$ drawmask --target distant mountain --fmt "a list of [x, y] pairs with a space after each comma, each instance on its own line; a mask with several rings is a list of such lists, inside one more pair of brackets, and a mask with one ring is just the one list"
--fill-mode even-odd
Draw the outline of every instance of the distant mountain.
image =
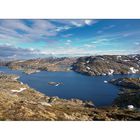
[[77, 57], [73, 58], [64, 57], [58, 58], [51, 57], [45, 58], [41, 58], [26, 60], [17, 60], [6, 63], [10, 68], [15, 69], [33, 69], [38, 70], [57, 71], [68, 71], [73, 70], [80, 73], [93, 76], [94, 75], [103, 75], [122, 74], [131, 74], [140, 73], [140, 55], [138, 54], [136, 55], [106, 55], [90, 56], [75, 58]]
[[14, 61], [12, 61], [7, 64], [10, 68], [15, 69], [36, 69], [40, 70], [55, 71], [67, 71], [71, 70], [71, 67], [73, 63], [75, 63], [77, 58], [65, 58], [67, 57], [59, 58], [50, 57], [48, 58], [42, 58], [34, 59], [26, 60], [18, 61], [20, 60]]

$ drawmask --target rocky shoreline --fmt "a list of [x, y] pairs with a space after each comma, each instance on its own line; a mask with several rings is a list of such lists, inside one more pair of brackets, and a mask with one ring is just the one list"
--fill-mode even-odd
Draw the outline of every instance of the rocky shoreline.
[[9, 62], [5, 65], [12, 69], [17, 70], [22, 70], [28, 73], [31, 73], [27, 71], [44, 71], [42, 70], [47, 71], [55, 72], [58, 71], [71, 71], [71, 67], [74, 62], [76, 62], [76, 58], [46, 58], [42, 59], [33, 59], [21, 61], [22, 60], [17, 61], [19, 60]]
[[[9, 75], [0, 73], [0, 120], [78, 120], [82, 121], [105, 120], [140, 120], [140, 111], [138, 110], [140, 107], [140, 78], [127, 78], [115, 79], [109, 82], [117, 86], [121, 86], [121, 90], [118, 97], [115, 100], [113, 106], [99, 108], [95, 107], [93, 103], [80, 100], [76, 99], [67, 100], [56, 97], [50, 97], [43, 94], [18, 81], [19, 76], [13, 75]], [[68, 71], [73, 70], [73, 71], [92, 76], [97, 75], [102, 75], [125, 74], [140, 74], [140, 55], [120, 55], [122, 56], [114, 55], [105, 55], [103, 56], [95, 56], [75, 58], [58, 58], [36, 59], [20, 61], [2, 62], [0, 64], [2, 66], [7, 66], [12, 69], [21, 70], [26, 74], [30, 74], [38, 72], [42, 70], [53, 71]], [[56, 85], [60, 83], [50, 83]], [[133, 107], [138, 109], [129, 109]], [[108, 80], [103, 82], [108, 83]]]
[[140, 106], [140, 78], [121, 78], [117, 79], [114, 79], [109, 82], [120, 87], [120, 91], [119, 96], [115, 99], [114, 104], [120, 107], [126, 107], [130, 105], [132, 105], [134, 108], [138, 108], [139, 110]]
[[17, 78], [19, 78], [15, 75], [0, 74], [0, 120], [39, 120], [37, 121], [45, 120], [52, 121], [56, 120], [71, 121], [77, 120], [78, 121], [84, 121], [105, 120], [140, 120], [140, 112], [118, 107], [105, 107], [99, 108], [95, 107], [93, 103], [91, 102], [87, 102], [77, 99], [72, 99], [68, 100], [64, 99], [61, 99], [57, 97], [50, 97], [43, 94], [18, 81]]
[[27, 74], [31, 74], [40, 72], [40, 70], [32, 69], [23, 69], [23, 73]]
[[101, 76], [104, 75], [122, 74], [133, 74], [140, 73], [140, 55], [104, 55], [102, 56], [95, 56], [85, 57], [81, 57], [77, 59], [76, 63], [73, 64], [73, 70], [80, 73], [92, 76], [101, 75]]
[[92, 113], [93, 109], [91, 107], [91, 103], [80, 101], [82, 100], [74, 99], [69, 100], [63, 99], [61, 99], [57, 97], [50, 97], [43, 94], [35, 90], [30, 88], [29, 86], [22, 83], [17, 80], [18, 77], [14, 75], [1, 74], [0, 77], [0, 120], [92, 120]]
[[1, 65], [7, 66], [12, 69], [17, 70], [23, 70], [25, 73], [30, 74], [35, 72], [42, 71], [42, 70], [54, 72], [59, 71], [65, 71], [67, 72], [72, 70], [79, 73], [92, 76], [103, 75], [123, 74], [140, 74], [140, 55], [103, 55], [101, 56], [89, 56], [77, 58], [65, 58], [67, 57], [61, 58], [48, 58], [38, 59], [22, 60], [17, 60], [9, 62], [1, 62]]

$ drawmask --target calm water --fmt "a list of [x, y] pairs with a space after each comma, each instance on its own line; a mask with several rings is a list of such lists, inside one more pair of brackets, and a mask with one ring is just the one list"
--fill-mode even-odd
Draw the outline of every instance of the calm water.
[[[92, 76], [86, 76], [78, 73], [72, 72], [50, 72], [44, 71], [37, 73], [32, 74], [28, 75], [21, 72], [23, 71], [9, 69], [6, 67], [0, 67], [0, 71], [2, 71], [9, 74], [15, 74], [20, 75], [20, 79], [19, 80], [33, 88], [47, 95], [52, 96], [59, 96], [57, 97], [68, 99], [72, 98], [76, 98], [84, 100], [89, 100], [93, 101], [96, 106], [107, 106], [112, 104], [112, 101], [116, 98], [118, 91], [119, 93], [119, 88], [113, 85], [108, 83], [104, 83], [105, 80], [110, 80], [114, 78], [127, 77], [140, 77], [140, 75], [139, 74], [129, 75], [123, 75], [103, 76], [96, 76], [90, 77]], [[48, 82], [63, 82], [64, 84], [65, 85], [56, 86], [58, 87], [54, 86], [48, 85]]]

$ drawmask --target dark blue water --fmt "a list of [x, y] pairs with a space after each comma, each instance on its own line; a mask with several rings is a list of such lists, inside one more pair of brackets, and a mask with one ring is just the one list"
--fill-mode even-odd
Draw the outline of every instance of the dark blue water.
[[[78, 73], [72, 72], [50, 72], [44, 71], [37, 73], [32, 74], [28, 75], [21, 72], [23, 71], [9, 69], [6, 67], [0, 67], [0, 71], [2, 71], [9, 74], [16, 74], [20, 76], [19, 80], [33, 88], [49, 96], [57, 96], [61, 98], [69, 99], [72, 98], [76, 98], [84, 100], [89, 100], [93, 101], [96, 106], [106, 106], [111, 105], [113, 101], [117, 96], [119, 89], [118, 87], [108, 83], [104, 83], [105, 79], [107, 81], [115, 78], [128, 77], [140, 77], [140, 75], [139, 74], [129, 75], [123, 75], [103, 76], [96, 76], [90, 77], [92, 76], [86, 76]], [[56, 86], [58, 87], [54, 86], [48, 85], [48, 82], [63, 82], [64, 84], [65, 85]]]

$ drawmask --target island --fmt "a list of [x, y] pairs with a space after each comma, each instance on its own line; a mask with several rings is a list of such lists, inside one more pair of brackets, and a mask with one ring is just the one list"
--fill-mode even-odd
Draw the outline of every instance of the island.
[[77, 99], [69, 99], [69, 100], [58, 98], [60, 97], [50, 97], [43, 94], [18, 81], [19, 77], [15, 75], [1, 74], [0, 75], [0, 120], [48, 120], [52, 121], [57, 120], [69, 121], [74, 120], [84, 121], [105, 120], [140, 120], [140, 112], [137, 110], [131, 110], [127, 108], [117, 106], [103, 107], [95, 107], [93, 103], [88, 101], [84, 101]]

